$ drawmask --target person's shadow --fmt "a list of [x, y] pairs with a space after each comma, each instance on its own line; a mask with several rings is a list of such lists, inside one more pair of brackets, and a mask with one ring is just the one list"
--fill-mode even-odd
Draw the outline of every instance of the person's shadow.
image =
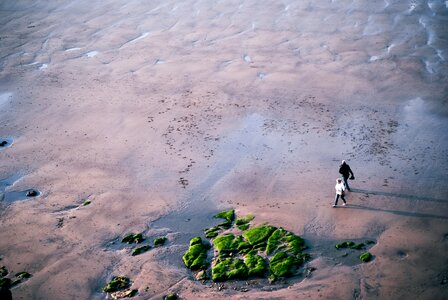
[[[388, 197], [393, 197], [406, 199], [412, 201], [424, 201], [448, 204], [448, 199], [441, 199], [425, 197], [395, 193], [384, 192], [380, 191], [370, 191], [362, 189], [353, 189], [352, 187], [351, 192], [354, 193], [360, 193], [368, 195], [376, 195]], [[350, 204], [346, 206], [347, 208], [367, 210], [372, 211], [385, 212], [392, 213], [397, 215], [406, 216], [425, 218], [448, 219], [448, 216], [436, 215], [424, 213], [394, 210], [381, 209], [355, 204]]]

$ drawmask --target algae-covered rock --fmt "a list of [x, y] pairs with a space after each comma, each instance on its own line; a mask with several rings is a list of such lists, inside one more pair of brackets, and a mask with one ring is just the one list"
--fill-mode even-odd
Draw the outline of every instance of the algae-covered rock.
[[358, 243], [360, 244], [356, 244], [349, 247], [352, 249], [354, 249], [359, 250], [365, 248], [365, 244], [363, 243]]
[[251, 214], [248, 215], [244, 217], [240, 218], [238, 218], [235, 222], [236, 227], [242, 231], [246, 230], [249, 228], [249, 224], [255, 217]]
[[263, 277], [266, 273], [268, 271], [268, 267], [267, 263], [264, 258], [258, 255], [254, 255], [253, 253], [249, 253], [245, 256], [244, 261], [245, 263], [248, 268], [248, 273], [249, 277]]
[[223, 259], [218, 259], [216, 263], [212, 268], [212, 280], [216, 282], [217, 281], [221, 281], [231, 279], [244, 279], [248, 277], [248, 268], [242, 260], [238, 258], [227, 258]]
[[15, 275], [16, 279], [21, 280], [29, 278], [32, 276], [30, 273], [24, 271], [22, 272], [16, 273]]
[[175, 300], [179, 299], [178, 295], [174, 293], [170, 293], [172, 294], [169, 294], [163, 297], [164, 300]]
[[238, 251], [238, 247], [241, 242], [243, 242], [240, 236], [236, 237], [232, 234], [228, 234], [226, 235], [217, 237], [213, 242], [213, 244], [215, 248], [219, 253], [219, 254], [223, 254], [234, 253]]
[[130, 287], [130, 279], [124, 276], [114, 276], [112, 279], [103, 289], [104, 292], [114, 292], [126, 289]]
[[224, 219], [228, 222], [230, 223], [233, 222], [235, 214], [234, 215], [234, 210], [226, 210], [228, 211], [223, 211], [215, 215], [214, 218], [219, 218]]
[[255, 217], [254, 215], [250, 214], [246, 216], [241, 218], [238, 218], [235, 222], [236, 225], [241, 225], [246, 224], [252, 221]]
[[5, 266], [1, 266], [3, 267], [0, 267], [0, 277], [4, 277], [4, 276], [8, 275], [9, 272]]
[[129, 243], [127, 244], [138, 243], [136, 244], [143, 242], [145, 240], [142, 235], [141, 233], [136, 234], [132, 233], [127, 234], [122, 240], [122, 243]]
[[272, 234], [269, 238], [267, 243], [266, 252], [267, 254], [271, 254], [276, 252], [276, 251], [280, 250], [284, 252], [290, 252], [294, 254], [298, 254], [301, 253], [305, 246], [304, 240], [300, 237], [282, 228], [277, 228]]
[[355, 244], [354, 242], [350, 241], [346, 241], [335, 245], [336, 248], [339, 249], [350, 247], [354, 246]]
[[371, 253], [368, 252], [361, 254], [359, 257], [362, 262], [368, 262], [372, 260], [372, 258], [373, 258]]
[[243, 225], [238, 225], [237, 228], [242, 231], [248, 230], [247, 229], [251, 226], [248, 224], [241, 224]]
[[207, 252], [210, 247], [208, 243], [202, 241], [201, 237], [194, 237], [190, 242], [190, 246], [187, 252], [183, 256], [183, 261], [186, 266], [191, 270], [206, 269], [209, 265], [207, 258]]
[[165, 237], [159, 237], [154, 240], [154, 244], [155, 246], [159, 246], [164, 245], [167, 240], [167, 238]]
[[218, 226], [216, 226], [211, 228], [210, 228], [206, 230], [205, 230], [204, 234], [205, 232], [205, 237], [209, 239], [214, 238], [219, 235], [219, 231], [222, 229]]
[[272, 274], [276, 277], [285, 277], [293, 274], [293, 273], [297, 266], [298, 266], [297, 261], [294, 257], [284, 252], [279, 252], [274, 255], [270, 261], [270, 269]]
[[6, 278], [2, 277], [4, 278], [0, 278], [0, 289], [8, 289], [12, 286], [11, 285], [12, 282], [10, 278]]
[[135, 256], [148, 251], [151, 247], [148, 245], [143, 245], [145, 246], [141, 246], [134, 249], [131, 254], [133, 256]]
[[256, 227], [248, 230], [243, 233], [243, 237], [252, 245], [266, 244], [264, 243], [277, 228], [272, 226], [266, 225], [261, 225], [263, 226]]

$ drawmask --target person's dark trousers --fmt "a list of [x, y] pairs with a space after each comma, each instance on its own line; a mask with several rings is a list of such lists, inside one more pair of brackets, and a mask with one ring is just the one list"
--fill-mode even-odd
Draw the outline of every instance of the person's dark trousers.
[[350, 188], [348, 184], [348, 178], [350, 177], [343, 176], [343, 181], [345, 186], [348, 191], [350, 191]]
[[337, 205], [338, 203], [339, 195], [345, 204], [346, 203], [345, 196], [343, 195], [336, 194], [335, 199], [335, 204], [333, 205]]

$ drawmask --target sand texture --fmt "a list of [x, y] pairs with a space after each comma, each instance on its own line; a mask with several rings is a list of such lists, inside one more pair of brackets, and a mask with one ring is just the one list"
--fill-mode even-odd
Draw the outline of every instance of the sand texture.
[[[6, 141], [0, 149], [0, 266], [5, 266], [11, 274], [26, 271], [33, 275], [11, 289], [13, 299], [105, 299], [111, 297], [101, 290], [113, 276], [127, 276], [138, 293], [133, 299], [160, 299], [173, 292], [183, 299], [446, 299], [448, 294], [448, 30], [448, 10], [446, 1], [389, 1], [349, 0], [283, 1], [229, 0], [221, 1], [189, 0], [182, 1], [92, 0], [3, 0], [0, 4], [0, 142]], [[312, 258], [297, 276], [271, 284], [267, 280], [215, 283], [197, 281], [181, 260], [190, 239], [219, 222], [212, 216], [225, 209], [234, 209], [239, 216], [254, 214], [252, 225], [270, 224], [284, 228], [304, 238]], [[349, 163], [356, 177], [347, 196], [348, 206], [333, 208], [335, 181], [342, 158]], [[364, 264], [333, 246], [347, 240], [376, 242], [369, 250], [375, 259]], [[167, 237], [166, 243], [132, 257], [132, 245], [120, 243], [123, 237], [130, 233], [143, 233], [149, 244], [157, 237]], [[32, 188], [40, 193], [34, 197], [25, 196]], [[306, 275], [306, 268], [317, 269]]]

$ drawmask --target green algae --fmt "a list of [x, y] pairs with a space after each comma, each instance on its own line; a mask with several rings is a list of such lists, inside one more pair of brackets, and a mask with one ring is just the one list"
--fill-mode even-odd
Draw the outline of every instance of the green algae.
[[104, 292], [114, 292], [126, 289], [130, 287], [130, 279], [124, 276], [114, 276], [112, 279], [103, 289]]
[[2, 277], [1, 279], [0, 277], [0, 289], [9, 289], [11, 287], [12, 283], [11, 279], [9, 278]]
[[218, 237], [214, 239], [213, 244], [215, 248], [219, 253], [220, 255], [223, 254], [225, 255], [230, 253], [234, 253], [238, 251], [238, 247], [240, 243], [244, 243], [244, 242], [241, 238], [241, 236], [235, 237], [235, 235], [231, 234], [226, 234], [226, 235]]
[[232, 223], [234, 219], [235, 215], [234, 210], [226, 210], [228, 211], [223, 211], [215, 215], [214, 218], [216, 218], [225, 219], [227, 222]]
[[211, 245], [206, 242], [202, 241], [201, 237], [194, 237], [190, 242], [190, 246], [188, 250], [183, 257], [183, 261], [187, 268], [194, 270], [205, 269], [209, 266], [209, 262], [207, 259], [207, 252]]
[[[246, 230], [255, 216], [251, 215], [237, 219], [234, 223], [235, 215], [233, 210], [228, 210], [213, 216], [227, 221], [204, 231], [206, 238], [211, 239], [215, 257], [211, 269], [211, 278], [214, 282], [235, 279], [246, 279], [250, 277], [267, 277], [271, 280], [275, 280], [281, 277], [288, 277], [296, 274], [299, 267], [306, 261], [310, 259], [310, 255], [301, 252], [307, 248], [303, 239], [295, 234], [284, 229], [271, 226], [266, 224]], [[197, 280], [207, 280], [210, 261], [207, 257], [207, 251], [211, 245], [204, 246], [204, 241], [199, 237], [195, 237], [190, 240], [190, 247], [183, 257], [184, 264], [191, 270], [199, 270], [196, 276]], [[221, 234], [221, 229], [241, 226], [244, 231], [240, 234], [230, 233]]]
[[247, 229], [251, 226], [248, 224], [241, 224], [243, 225], [238, 225], [237, 228], [242, 231], [248, 230]]
[[139, 255], [140, 254], [146, 252], [152, 248], [148, 245], [143, 245], [145, 246], [141, 246], [134, 249], [131, 254], [133, 256]]
[[129, 234], [125, 236], [122, 240], [122, 243], [127, 243], [129, 244], [136, 243], [138, 244], [144, 241], [143, 235], [140, 232], [139, 234], [129, 233]]
[[270, 269], [272, 274], [276, 277], [284, 277], [292, 275], [294, 270], [299, 266], [299, 264], [295, 257], [289, 255], [285, 252], [279, 252], [274, 255], [270, 261]]
[[340, 249], [354, 246], [355, 244], [354, 242], [350, 241], [344, 241], [346, 242], [339, 243], [334, 246], [338, 249]]
[[164, 300], [175, 300], [179, 299], [178, 295], [174, 293], [170, 293], [172, 294], [169, 294], [163, 297]]
[[359, 256], [359, 259], [363, 262], [367, 262], [371, 261], [373, 257], [371, 253], [367, 252], [362, 254]]
[[246, 216], [241, 218], [236, 219], [235, 224], [239, 230], [243, 231], [247, 230], [250, 226], [249, 224], [255, 217], [254, 215], [250, 214]]
[[29, 278], [32, 276], [31, 274], [25, 271], [21, 272], [20, 272], [16, 274], [15, 273], [15, 277], [19, 280], [21, 280]]
[[154, 243], [154, 246], [159, 246], [164, 245], [167, 240], [167, 238], [165, 237], [159, 237], [155, 239], [153, 243]]
[[248, 230], [243, 233], [243, 236], [251, 245], [258, 246], [261, 244], [265, 244], [267, 239], [271, 236], [270, 235], [278, 228], [272, 226], [266, 225], [261, 225], [263, 226], [256, 227]]
[[280, 250], [286, 252], [290, 252], [296, 255], [300, 253], [304, 250], [305, 246], [304, 240], [300, 237], [288, 231], [287, 231], [282, 228], [278, 228], [272, 233], [267, 242], [266, 253], [269, 254], [275, 253], [275, 252]]
[[212, 268], [212, 280], [216, 282], [216, 281], [220, 281], [234, 279], [246, 279], [248, 276], [248, 269], [243, 260], [239, 258], [228, 258], [220, 259], [218, 258], [217, 262]]
[[365, 248], [365, 244], [364, 243], [361, 243], [353, 245], [349, 248], [358, 250], [363, 249]]
[[256, 255], [252, 253], [248, 253], [244, 258], [244, 262], [248, 268], [248, 276], [251, 277], [264, 277], [264, 276], [268, 270], [268, 265], [264, 258], [258, 255]]
[[91, 200], [87, 199], [83, 202], [82, 206], [86, 206], [91, 204]]
[[205, 235], [205, 237], [209, 239], [214, 238], [219, 235], [219, 231], [222, 229], [218, 226], [216, 226], [211, 228], [210, 228], [204, 231]]

